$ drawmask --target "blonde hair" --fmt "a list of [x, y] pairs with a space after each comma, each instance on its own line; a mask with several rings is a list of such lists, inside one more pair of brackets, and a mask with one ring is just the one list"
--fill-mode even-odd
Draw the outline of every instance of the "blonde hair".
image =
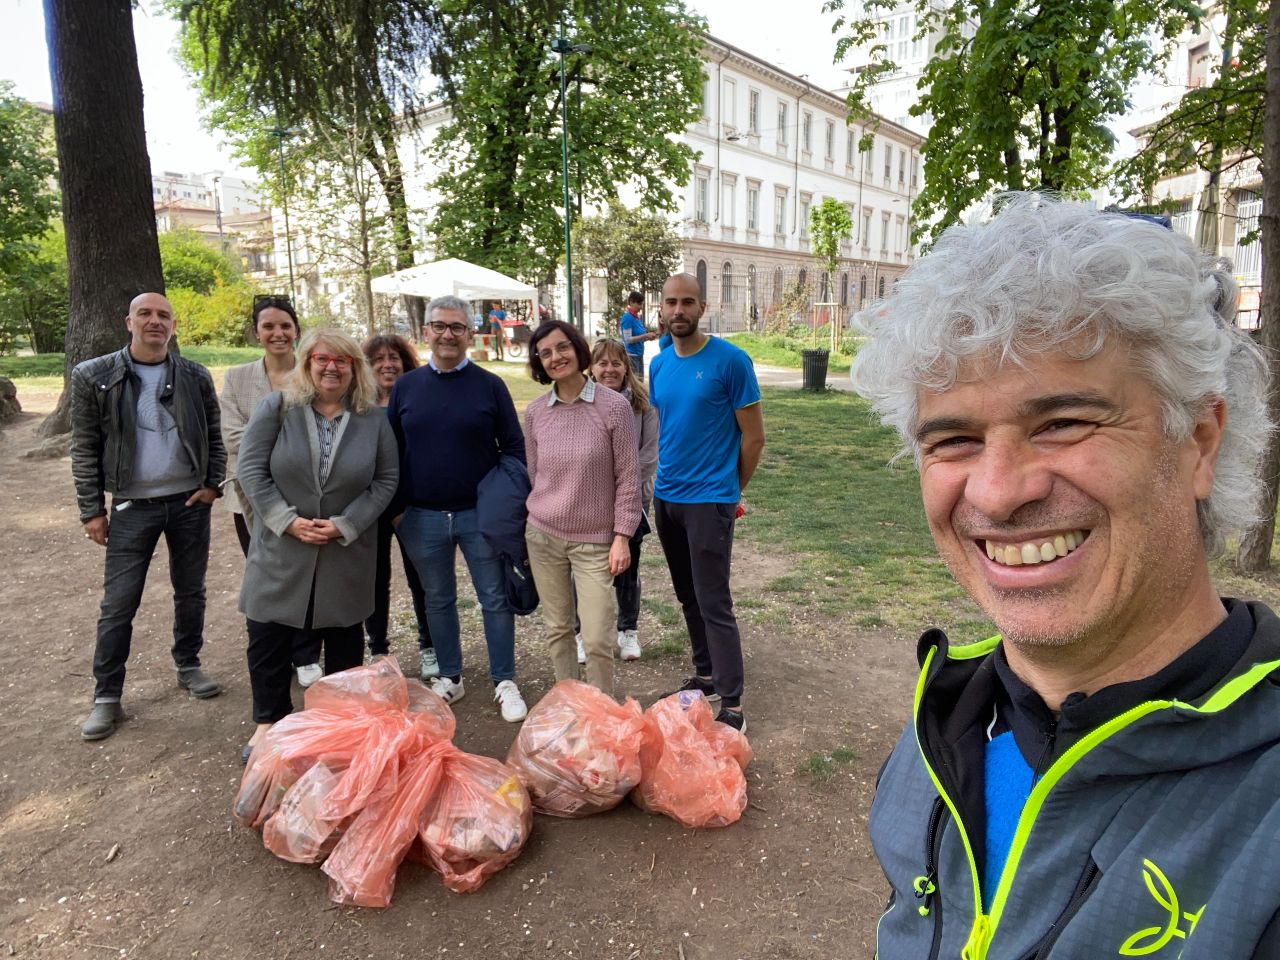
[[634, 413], [642, 413], [650, 407], [646, 385], [635, 374], [624, 347], [619, 341], [608, 339], [597, 340], [591, 352], [591, 364], [592, 368], [604, 355], [609, 354], [620, 360], [624, 367], [624, 377], [623, 386], [631, 390], [631, 405]]
[[335, 353], [350, 357], [352, 361], [352, 380], [345, 397], [350, 408], [358, 415], [363, 415], [376, 404], [377, 390], [372, 371], [359, 344], [345, 332], [333, 328], [308, 330], [302, 337], [298, 346], [299, 361], [295, 366], [285, 391], [285, 407], [310, 405], [318, 393], [311, 366], [311, 355], [322, 342], [331, 347]]

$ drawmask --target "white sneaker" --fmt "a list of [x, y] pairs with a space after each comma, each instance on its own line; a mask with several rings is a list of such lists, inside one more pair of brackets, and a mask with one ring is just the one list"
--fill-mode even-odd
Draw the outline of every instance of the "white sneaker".
[[587, 661], [587, 656], [582, 635], [580, 632], [575, 635], [577, 658], [577, 662], [581, 665], [585, 665]]
[[448, 703], [452, 704], [463, 698], [465, 691], [464, 682], [460, 679], [456, 683], [447, 677], [437, 676], [430, 680], [430, 689]]
[[422, 648], [420, 651], [420, 676], [423, 681], [428, 681], [440, 675], [437, 655], [434, 648]]
[[494, 700], [499, 703], [502, 717], [506, 722], [518, 722], [524, 720], [528, 712], [527, 706], [514, 680], [504, 680], [497, 684], [495, 691]]
[[318, 663], [314, 663], [296, 667], [296, 671], [299, 684], [304, 690], [322, 678], [324, 674], [321, 667]]
[[619, 631], [617, 639], [622, 661], [635, 661], [641, 659], [642, 653], [635, 629], [634, 630]]

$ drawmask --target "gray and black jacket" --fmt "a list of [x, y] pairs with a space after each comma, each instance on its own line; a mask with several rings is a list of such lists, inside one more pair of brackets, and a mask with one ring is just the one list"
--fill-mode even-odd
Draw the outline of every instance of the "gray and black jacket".
[[983, 854], [981, 732], [992, 711], [987, 691], [999, 638], [952, 649], [942, 631], [928, 630], [918, 646], [921, 669], [913, 719], [882, 770], [869, 822], [872, 841], [891, 888], [890, 902], [876, 929], [878, 960], [1081, 960], [1104, 957], [1151, 957], [1155, 960], [1220, 960], [1280, 958], [1280, 620], [1264, 605], [1225, 601], [1232, 621], [1244, 623], [1248, 636], [1228, 672], [1197, 697], [1143, 699], [1077, 733], [1046, 756], [1021, 815], [999, 884], [993, 892], [981, 889]]
[[[139, 383], [127, 345], [119, 351], [79, 363], [73, 370], [71, 378], [72, 469], [81, 522], [106, 514], [105, 494], [126, 490], [131, 480], [136, 436], [136, 391]], [[159, 398], [174, 418], [179, 437], [204, 486], [218, 490], [225, 476], [226, 456], [220, 428], [219, 402], [209, 372], [201, 365], [171, 353], [167, 360], [167, 375]]]

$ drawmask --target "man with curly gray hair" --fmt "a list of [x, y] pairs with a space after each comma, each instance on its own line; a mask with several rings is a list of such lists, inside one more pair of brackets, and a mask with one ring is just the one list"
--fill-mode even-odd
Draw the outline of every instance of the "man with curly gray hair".
[[1266, 369], [1257, 347], [1232, 324], [1236, 287], [1184, 238], [1153, 222], [1032, 195], [1014, 195], [987, 222], [951, 228], [858, 323], [867, 338], [851, 371], [854, 384], [915, 457], [930, 531], [953, 576], [996, 624], [1001, 636], [958, 648], [937, 628], [923, 634], [914, 720], [883, 768], [870, 818], [871, 837], [893, 893], [877, 932], [879, 958], [1046, 959], [1104, 956], [1280, 957], [1280, 858], [1274, 857], [1280, 806], [1280, 622], [1266, 606], [1218, 596], [1207, 562], [1235, 527], [1255, 517], [1260, 499], [1254, 466], [1271, 427], [1265, 409]]

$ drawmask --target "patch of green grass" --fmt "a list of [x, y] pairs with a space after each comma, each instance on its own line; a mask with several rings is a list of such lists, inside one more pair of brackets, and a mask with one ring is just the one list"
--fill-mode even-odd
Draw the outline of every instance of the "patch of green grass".
[[0, 356], [0, 375], [12, 379], [19, 379], [33, 377], [61, 377], [64, 363], [64, 355], [60, 353], [51, 353], [26, 356]]
[[683, 622], [683, 615], [679, 608], [674, 604], [664, 600], [642, 595], [641, 604], [655, 619], [661, 625], [665, 627], [677, 626]]
[[817, 783], [823, 783], [831, 779], [841, 766], [845, 766], [857, 759], [857, 751], [847, 746], [837, 746], [828, 752], [814, 751], [797, 765], [795, 772], [798, 777], [805, 778]]
[[[825, 328], [821, 328], [817, 339], [801, 328], [792, 328], [792, 333], [765, 336], [761, 334], [741, 333], [731, 335], [731, 341], [744, 350], [757, 362], [770, 366], [799, 369], [803, 366], [802, 350], [814, 348], [830, 348], [830, 339]], [[850, 338], [843, 342], [840, 351], [832, 352], [828, 359], [828, 370], [847, 371], [856, 352], [854, 341]]]
[[766, 447], [762, 462], [746, 493], [747, 515], [737, 523], [736, 535], [765, 551], [796, 558], [792, 569], [768, 582], [767, 589], [796, 596], [804, 595], [826, 615], [851, 617], [860, 627], [889, 629], [911, 635], [934, 623], [947, 628], [954, 642], [971, 642], [996, 632], [958, 587], [938, 556], [923, 516], [917, 471], [909, 458], [888, 466], [898, 447], [895, 435], [875, 422], [867, 404], [855, 395], [834, 391], [819, 394], [769, 387], [763, 389]]
[[646, 659], [655, 659], [666, 656], [675, 655], [687, 655], [689, 651], [689, 641], [687, 633], [683, 630], [676, 631], [666, 631], [657, 639], [646, 644], [642, 656]]

